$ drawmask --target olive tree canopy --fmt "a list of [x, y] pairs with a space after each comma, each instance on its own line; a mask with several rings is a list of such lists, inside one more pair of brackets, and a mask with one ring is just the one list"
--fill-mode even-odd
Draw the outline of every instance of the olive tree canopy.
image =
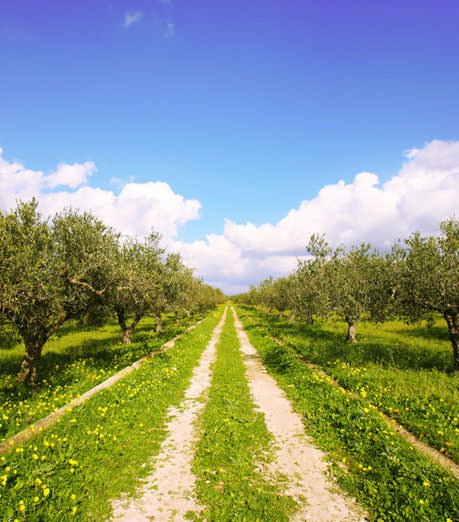
[[437, 236], [428, 236], [424, 237], [419, 233], [412, 234], [410, 238], [405, 241], [405, 245], [398, 244], [393, 247], [394, 293], [395, 300], [399, 306], [399, 312], [414, 320], [419, 319], [427, 313], [437, 312], [442, 314], [447, 324], [453, 351], [455, 371], [459, 371], [459, 223], [457, 219], [452, 218], [442, 222], [440, 226], [441, 234]]
[[105, 293], [113, 282], [112, 254], [116, 251], [118, 238], [114, 231], [90, 214], [66, 210], [57, 215], [51, 220], [44, 219], [37, 210], [37, 200], [26, 203], [20, 203], [12, 212], [0, 213], [0, 315], [8, 321], [22, 338], [25, 345], [25, 354], [20, 371], [20, 380], [36, 386], [38, 378], [37, 371], [43, 346], [52, 334], [68, 319], [77, 317], [85, 310], [100, 303], [101, 296]]

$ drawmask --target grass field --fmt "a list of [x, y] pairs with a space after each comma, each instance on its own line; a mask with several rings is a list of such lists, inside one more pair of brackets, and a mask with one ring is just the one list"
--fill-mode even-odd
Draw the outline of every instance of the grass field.
[[[454, 409], [458, 401], [458, 379], [449, 369], [449, 345], [438, 322], [429, 330], [396, 322], [379, 326], [362, 322], [357, 345], [343, 343], [344, 323], [331, 322], [302, 325], [243, 306], [237, 309], [250, 340], [302, 419], [307, 433], [328, 456], [330, 477], [366, 509], [372, 522], [454, 522], [459, 519], [459, 484], [453, 477], [387, 427], [376, 410], [384, 410], [413, 431], [418, 430], [428, 442], [454, 458], [457, 438]], [[150, 457], [157, 455], [166, 436], [167, 407], [180, 405], [193, 371], [221, 316], [222, 306], [205, 317], [202, 324], [182, 337], [169, 351], [149, 359], [136, 371], [68, 413], [47, 430], [0, 457], [0, 522], [99, 521], [109, 518], [113, 501], [123, 493], [136, 496], [136, 488], [151, 470]], [[288, 520], [297, 505], [285, 492], [281, 476], [274, 480], [262, 471], [273, 458], [273, 439], [266, 427], [263, 414], [254, 405], [247, 382], [231, 311], [219, 339], [207, 404], [196, 426], [199, 436], [193, 464], [198, 502], [206, 508], [200, 513], [187, 513], [190, 519], [215, 521], [246, 520]], [[81, 330], [71, 324], [49, 343], [43, 357], [41, 386], [35, 393], [16, 383], [13, 376], [23, 356], [20, 345], [1, 350], [0, 385], [3, 438], [18, 431], [155, 349], [188, 326], [166, 318], [162, 335], [152, 334], [153, 320], [147, 320], [138, 331], [131, 346], [120, 345], [120, 331], [115, 324]], [[344, 387], [334, 386], [330, 378], [303, 363], [298, 353], [318, 365]], [[280, 346], [271, 336], [278, 336], [284, 343]]]
[[52, 427], [32, 440], [0, 458], [0, 521], [7, 522], [16, 520], [31, 522], [58, 520], [63, 522], [71, 520], [90, 521], [104, 521], [111, 511], [110, 500], [119, 496], [122, 492], [133, 493], [135, 487], [150, 469], [145, 463], [158, 449], [165, 436], [164, 429], [168, 405], [180, 403], [194, 367], [221, 315], [221, 309], [209, 314], [200, 326], [189, 332], [165, 353], [148, 360], [137, 370], [120, 381], [111, 388], [98, 393], [82, 406], [70, 412]]
[[[332, 474], [342, 488], [357, 498], [362, 505], [366, 506], [373, 521], [390, 521], [451, 522], [459, 519], [459, 485], [451, 475], [440, 468], [429, 458], [421, 455], [389, 428], [379, 416], [369, 400], [368, 383], [361, 381], [356, 389], [360, 390], [359, 397], [352, 397], [342, 389], [332, 385], [327, 377], [308, 367], [297, 357], [297, 352], [291, 345], [297, 346], [302, 338], [295, 325], [282, 329], [284, 322], [243, 307], [238, 307], [238, 313], [253, 344], [261, 354], [266, 365], [293, 403], [296, 409], [302, 416], [307, 432], [313, 436], [317, 444], [329, 454]], [[320, 348], [308, 353], [316, 353], [315, 362], [321, 363], [329, 370], [333, 363], [343, 366], [343, 350], [335, 357], [330, 338], [338, 339], [342, 333], [337, 326], [336, 334], [329, 328], [329, 340], [325, 335], [324, 352], [319, 355]], [[288, 339], [288, 344], [280, 346], [271, 338], [270, 331], [274, 331]], [[416, 395], [416, 390], [406, 390], [406, 396]], [[317, 334], [314, 339], [319, 348], [321, 336]], [[400, 379], [405, 370], [400, 367]], [[354, 350], [354, 346], [347, 346], [347, 350]], [[317, 324], [312, 331], [320, 330]], [[352, 369], [351, 361], [345, 363]], [[431, 370], [421, 369], [426, 373]]]
[[285, 318], [253, 311], [253, 317], [260, 321], [274, 334], [312, 362], [318, 364], [344, 387], [361, 395], [366, 401], [395, 419], [423, 440], [459, 463], [459, 375], [452, 373], [452, 351], [446, 326], [440, 317], [429, 329], [424, 324], [408, 325], [400, 321], [378, 324], [363, 322], [358, 324], [358, 343], [354, 345], [346, 344], [343, 340], [346, 329], [345, 322], [336, 320], [318, 321], [312, 325], [301, 323], [291, 323]]
[[123, 368], [156, 349], [169, 339], [184, 331], [189, 324], [197, 321], [200, 317], [194, 316], [176, 324], [172, 317], [165, 317], [162, 333], [156, 335], [154, 318], [145, 318], [134, 332], [132, 345], [121, 345], [121, 332], [119, 326], [113, 321], [102, 327], [84, 328], [71, 322], [65, 326], [45, 345], [39, 372], [41, 382], [38, 390], [32, 391], [26, 386], [18, 383], [16, 378], [24, 353], [24, 347], [20, 343], [4, 348], [0, 348], [0, 442], [25, 428], [31, 423], [45, 416], [106, 379]]

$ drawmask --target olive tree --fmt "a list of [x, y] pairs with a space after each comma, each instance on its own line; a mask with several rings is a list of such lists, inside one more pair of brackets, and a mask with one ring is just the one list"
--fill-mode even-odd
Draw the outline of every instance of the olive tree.
[[195, 308], [200, 311], [205, 311], [225, 302], [229, 298], [219, 289], [206, 284], [200, 279], [195, 279]]
[[177, 322], [180, 314], [184, 314], [185, 316], [189, 317], [193, 311], [206, 309], [208, 301], [205, 294], [204, 286], [205, 286], [201, 279], [194, 277], [191, 269], [185, 267], [177, 275], [176, 286], [178, 293], [176, 299], [173, 301], [172, 306], [175, 316]]
[[323, 317], [327, 317], [331, 311], [330, 286], [330, 259], [333, 255], [333, 251], [326, 241], [324, 237], [314, 234], [311, 237], [306, 249], [308, 256], [305, 260], [298, 260], [298, 264], [294, 276], [297, 288], [295, 293], [292, 292], [292, 302], [294, 314], [306, 318], [308, 323], [312, 323], [314, 316]]
[[347, 343], [356, 343], [356, 329], [357, 321], [364, 315], [381, 320], [385, 317], [390, 299], [390, 284], [388, 278], [388, 261], [371, 248], [370, 244], [363, 244], [359, 247], [352, 247], [348, 252], [342, 245], [334, 249], [327, 243], [324, 236], [313, 235], [307, 247], [307, 252], [311, 257], [299, 263], [297, 270], [297, 277], [300, 287], [300, 293], [297, 302], [303, 312], [311, 322], [313, 315], [325, 317], [333, 313], [343, 317], [347, 323], [348, 327], [345, 339]]
[[183, 273], [186, 268], [182, 263], [180, 255], [175, 254], [168, 254], [165, 260], [161, 264], [156, 274], [157, 280], [157, 291], [152, 304], [152, 311], [156, 319], [156, 333], [162, 332], [162, 314], [169, 312], [174, 312], [177, 310], [178, 302], [180, 298]]
[[19, 380], [35, 386], [38, 381], [38, 368], [43, 347], [47, 340], [66, 320], [77, 317], [92, 306], [100, 305], [101, 296], [106, 292], [113, 281], [113, 272], [110, 261], [117, 244], [117, 235], [91, 214], [67, 210], [56, 215], [52, 220], [44, 219], [37, 210], [37, 200], [20, 204], [10, 213], [0, 213], [0, 315], [10, 323], [15, 331], [23, 338], [26, 352], [20, 369]]
[[143, 317], [151, 311], [160, 290], [159, 272], [161, 271], [161, 257], [164, 251], [159, 245], [159, 235], [152, 231], [144, 241], [128, 238], [119, 248], [117, 259], [117, 284], [112, 289], [108, 298], [109, 304], [114, 311], [122, 332], [122, 344], [130, 344], [132, 333]]
[[400, 312], [415, 320], [433, 312], [437, 312], [443, 315], [447, 325], [452, 346], [454, 362], [454, 370], [459, 372], [459, 221], [454, 217], [442, 222], [440, 226], [441, 235], [424, 237], [418, 232], [413, 234], [406, 240], [404, 247], [399, 243], [393, 247], [394, 296]]
[[331, 261], [330, 295], [333, 311], [344, 318], [348, 326], [345, 340], [349, 343], [356, 343], [356, 323], [364, 315], [383, 320], [386, 306], [391, 294], [384, 286], [386, 279], [383, 275], [386, 266], [383, 259], [377, 252], [372, 250], [370, 244], [363, 244], [359, 247], [353, 247], [347, 252], [342, 248], [336, 249]]
[[292, 289], [291, 282], [292, 284], [291, 278], [287, 277], [279, 277], [273, 282], [272, 286], [272, 290], [271, 297], [272, 305], [276, 308], [280, 315], [282, 317], [287, 310], [291, 308], [291, 295]]

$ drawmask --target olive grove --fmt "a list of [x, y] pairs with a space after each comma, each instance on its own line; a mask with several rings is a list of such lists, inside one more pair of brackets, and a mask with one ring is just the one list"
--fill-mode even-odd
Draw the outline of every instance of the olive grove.
[[[159, 247], [159, 236], [153, 231], [144, 241], [123, 237], [92, 214], [69, 209], [61, 212], [50, 218], [43, 217], [38, 211], [38, 201], [21, 202], [11, 212], [0, 212], [0, 324], [4, 324], [23, 339], [25, 350], [24, 358], [19, 371], [19, 380], [33, 386], [37, 386], [39, 365], [44, 344], [67, 320], [100, 314], [100, 309], [115, 315], [122, 330], [124, 343], [129, 343], [132, 332], [141, 319], [147, 314], [155, 314], [160, 329], [161, 313], [179, 310], [182, 306], [189, 313], [196, 309], [207, 309], [226, 299], [221, 291], [211, 288], [194, 278], [191, 271], [183, 265], [178, 255], [170, 254], [164, 259], [164, 250]], [[207, 293], [201, 291], [199, 303], [187, 298], [187, 294], [196, 295], [196, 288], [207, 288]]]
[[390, 252], [382, 253], [375, 250], [368, 244], [346, 249], [342, 246], [331, 248], [324, 236], [312, 235], [306, 248], [307, 258], [298, 261], [296, 270], [286, 278], [277, 279], [269, 278], [252, 287], [250, 291], [232, 298], [237, 302], [258, 306], [270, 311], [276, 308], [282, 315], [287, 309], [291, 314], [292, 319], [300, 318], [311, 324], [315, 318], [342, 317], [348, 325], [345, 341], [352, 344], [357, 341], [356, 330], [358, 320], [364, 317], [380, 321], [397, 316], [412, 321], [427, 319], [434, 313], [441, 314], [445, 319], [452, 345], [454, 370], [459, 371], [459, 221], [453, 217], [440, 223], [440, 234], [435, 236], [423, 236], [416, 232], [403, 241], [397, 241]]

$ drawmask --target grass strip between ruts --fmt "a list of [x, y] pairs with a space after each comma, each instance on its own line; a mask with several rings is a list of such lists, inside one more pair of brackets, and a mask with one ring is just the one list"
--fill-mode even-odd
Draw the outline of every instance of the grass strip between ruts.
[[430, 459], [419, 454], [407, 443], [389, 429], [373, 408], [367, 408], [365, 401], [350, 397], [341, 389], [331, 385], [326, 377], [308, 368], [299, 360], [293, 348], [288, 346], [280, 346], [273, 341], [266, 329], [249, 320], [250, 312], [243, 308], [238, 308], [238, 314], [249, 336], [251, 342], [261, 355], [269, 371], [284, 390], [296, 409], [302, 416], [307, 432], [314, 437], [316, 443], [330, 455], [330, 470], [340, 486], [358, 499], [371, 512], [371, 520], [382, 522], [396, 521], [401, 522], [451, 522], [459, 519], [459, 486], [453, 477], [433, 463]]
[[[209, 394], [209, 401], [199, 423], [202, 433], [193, 465], [193, 470], [197, 477], [197, 491], [199, 502], [207, 507], [197, 518], [201, 520], [222, 522], [229, 521], [287, 521], [295, 506], [293, 499], [283, 495], [280, 486], [269, 482], [258, 469], [272, 458], [270, 447], [272, 440], [267, 430], [262, 413], [255, 411], [246, 379], [234, 323], [233, 313], [229, 310], [228, 315], [217, 350], [217, 357], [212, 384]], [[190, 519], [196, 516], [189, 512]]]
[[80, 408], [75, 409], [38, 437], [0, 458], [0, 521], [8, 522], [17, 520], [31, 522], [58, 520], [102, 521], [111, 514], [111, 499], [117, 498], [122, 492], [133, 494], [142, 477], [150, 471], [149, 457], [157, 453], [166, 434], [164, 430], [168, 406], [180, 404], [194, 367], [210, 339], [213, 330], [222, 314], [222, 307], [205, 318], [203, 323], [180, 339], [165, 353], [153, 358], [108, 390], [104, 390], [92, 398]]

